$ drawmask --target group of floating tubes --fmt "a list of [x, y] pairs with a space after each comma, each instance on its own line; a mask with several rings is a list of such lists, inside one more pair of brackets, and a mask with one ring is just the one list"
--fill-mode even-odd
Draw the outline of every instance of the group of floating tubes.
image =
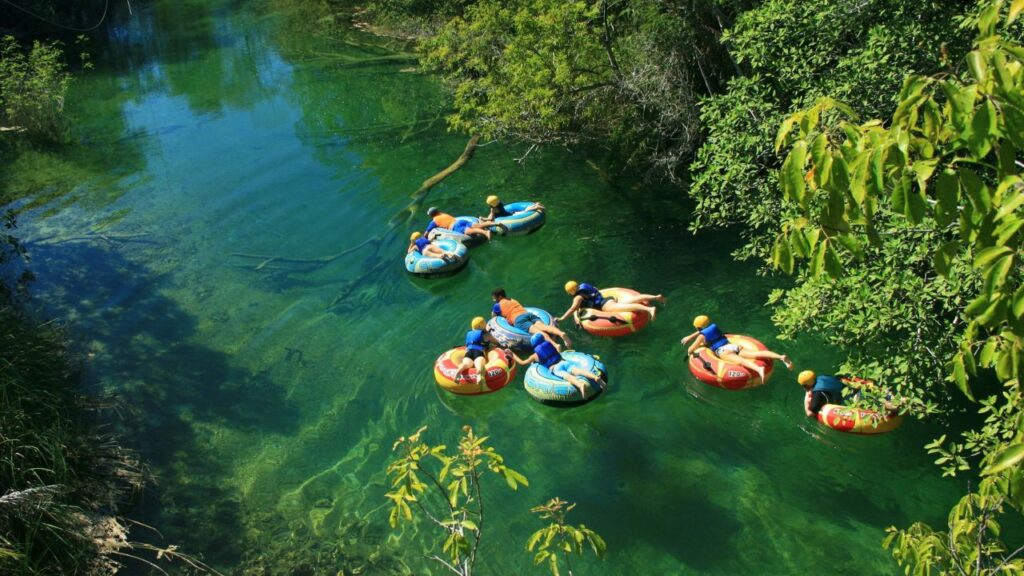
[[[611, 313], [589, 308], [584, 308], [575, 313], [577, 318], [584, 330], [593, 335], [605, 337], [617, 337], [627, 335], [640, 330], [650, 322], [650, 314], [644, 311]], [[607, 288], [599, 291], [604, 298], [620, 300], [625, 296], [636, 296], [640, 294], [632, 289], [624, 288]]]
[[[690, 372], [700, 381], [706, 384], [730, 390], [740, 390], [762, 385], [770, 378], [774, 365], [773, 360], [754, 360], [765, 368], [764, 380], [755, 372], [741, 365], [725, 361], [719, 358], [706, 347], [700, 347], [692, 354], [689, 361]], [[895, 412], [882, 413], [872, 410], [835, 404], [825, 404], [817, 415], [818, 421], [828, 427], [841, 432], [863, 435], [878, 434], [894, 430], [902, 424], [902, 417]], [[727, 334], [728, 343], [750, 350], [767, 350], [766, 345], [749, 336], [732, 334]], [[839, 379], [845, 384], [870, 384], [869, 381], [852, 377], [844, 377]]]
[[426, 256], [415, 250], [406, 253], [405, 262], [406, 268], [410, 273], [426, 277], [442, 277], [454, 274], [461, 270], [468, 262], [468, 251], [467, 246], [453, 239], [447, 238], [442, 238], [432, 241], [436, 245], [447, 252], [455, 252], [455, 257], [447, 259]]
[[[485, 242], [486, 238], [479, 234], [466, 234], [443, 228], [436, 228], [428, 234], [432, 243], [449, 252], [456, 252], [456, 256], [448, 260], [426, 257], [415, 250], [406, 255], [405, 262], [406, 270], [410, 273], [418, 276], [434, 278], [448, 276], [458, 272], [468, 263], [468, 248], [475, 247]], [[494, 234], [515, 236], [531, 234], [542, 227], [546, 221], [545, 212], [536, 210], [525, 210], [535, 202], [515, 202], [506, 204], [505, 209], [513, 214], [509, 216], [495, 218], [495, 222], [504, 226], [492, 228]], [[480, 221], [480, 217], [460, 216], [455, 219], [456, 224], [463, 222], [472, 225]]]
[[[475, 367], [456, 377], [465, 353], [465, 347], [457, 347], [443, 353], [435, 362], [434, 373], [436, 382], [447, 391], [462, 395], [478, 395], [497, 391], [509, 383], [515, 376], [515, 364], [511, 354], [500, 348], [490, 350], [487, 357], [485, 381], [482, 385], [477, 383]], [[594, 400], [604, 389], [591, 381], [585, 395], [559, 375], [538, 363], [534, 363], [528, 368], [524, 380], [526, 390], [531, 397], [545, 404], [561, 406], [575, 406]], [[524, 351], [532, 351], [530, 340], [531, 334], [512, 325], [502, 316], [490, 318], [486, 330], [504, 347]], [[577, 368], [594, 375], [596, 380], [607, 381], [607, 369], [598, 357], [571, 350], [562, 352], [562, 369]], [[554, 321], [552, 315], [543, 309], [532, 307], [523, 308], [538, 317], [542, 323], [549, 325]]]

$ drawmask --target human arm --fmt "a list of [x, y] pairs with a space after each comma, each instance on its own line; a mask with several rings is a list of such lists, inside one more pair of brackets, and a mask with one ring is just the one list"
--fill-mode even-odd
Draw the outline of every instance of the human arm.
[[575, 296], [571, 305], [561, 316], [557, 318], [557, 321], [562, 321], [575, 311], [579, 309], [582, 303], [583, 299], [581, 296]]
[[681, 339], [680, 343], [685, 346], [691, 340], [701, 334], [699, 330], [688, 335]]
[[[697, 332], [694, 339], [692, 343], [689, 347], [687, 351], [687, 355], [692, 355], [697, 349], [704, 345], [705, 341], [704, 335]], [[687, 341], [691, 338], [692, 335], [683, 339], [682, 343], [685, 345]]]
[[806, 416], [812, 418], [816, 416], [815, 412], [811, 410], [811, 405], [813, 396], [813, 392], [809, 390], [805, 393], [804, 402], [804, 407]]
[[534, 353], [529, 356], [525, 359], [521, 358], [513, 352], [513, 357], [516, 363], [521, 366], [526, 366], [537, 360], [537, 355]]

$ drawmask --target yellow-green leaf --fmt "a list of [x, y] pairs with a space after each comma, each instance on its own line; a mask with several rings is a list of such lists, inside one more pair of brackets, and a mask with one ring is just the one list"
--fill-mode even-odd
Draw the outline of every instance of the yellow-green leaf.
[[1004, 449], [994, 458], [992, 463], [983, 470], [982, 475], [990, 475], [998, 473], [1017, 465], [1024, 457], [1024, 444], [1015, 444]]

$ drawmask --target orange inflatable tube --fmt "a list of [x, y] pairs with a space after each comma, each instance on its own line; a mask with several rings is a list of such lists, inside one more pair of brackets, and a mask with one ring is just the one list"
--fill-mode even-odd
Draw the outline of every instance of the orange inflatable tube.
[[485, 366], [486, 375], [482, 384], [477, 384], [476, 377], [478, 372], [475, 365], [457, 377], [456, 376], [467, 349], [463, 346], [446, 351], [435, 361], [434, 372], [435, 380], [441, 387], [450, 392], [463, 395], [475, 395], [484, 394], [496, 391], [504, 387], [515, 377], [516, 365], [510, 353], [503, 349], [491, 349], [487, 354]]
[[[610, 313], [589, 308], [577, 311], [577, 318], [584, 329], [592, 335], [606, 337], [617, 337], [631, 334], [645, 327], [650, 322], [650, 316], [646, 311], [632, 312], [624, 312]], [[622, 296], [636, 296], [640, 294], [632, 289], [624, 288], [607, 288], [599, 291], [606, 298], [621, 299]], [[608, 316], [612, 316], [617, 320], [610, 320]]]
[[[709, 349], [702, 346], [693, 353], [689, 360], [689, 368], [693, 375], [700, 381], [710, 385], [730, 390], [739, 390], [763, 385], [770, 377], [774, 364], [773, 360], [763, 359], [755, 360], [755, 362], [765, 367], [765, 376], [763, 382], [757, 373], [741, 365], [724, 361], [717, 356]], [[756, 350], [767, 350], [766, 346], [758, 340], [748, 336], [732, 334], [726, 334], [729, 343], [738, 345], [741, 349]]]

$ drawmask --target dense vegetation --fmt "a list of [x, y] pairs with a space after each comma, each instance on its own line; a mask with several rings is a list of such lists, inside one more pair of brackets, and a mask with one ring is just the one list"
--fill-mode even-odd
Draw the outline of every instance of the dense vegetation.
[[998, 517], [1010, 509], [1024, 510], [1019, 370], [1024, 361], [1024, 291], [1021, 287], [1020, 229], [1024, 187], [1019, 175], [1024, 135], [1020, 1], [1002, 2], [871, 0], [853, 3], [844, 0], [680, 3], [634, 0], [563, 3], [536, 0], [468, 3], [422, 46], [425, 67], [440, 73], [451, 86], [456, 111], [449, 120], [453, 128], [485, 136], [542, 144], [606, 146], [631, 164], [671, 176], [685, 168], [694, 205], [693, 229], [735, 226], [745, 241], [736, 254], [795, 275], [793, 286], [770, 295], [783, 336], [814, 334], [849, 352], [843, 367], [816, 366], [817, 371], [842, 370], [873, 378], [904, 398], [903, 411], [938, 419], [964, 410], [964, 397], [976, 403], [984, 424], [959, 438], [941, 438], [929, 446], [947, 475], [987, 466], [982, 482], [951, 512], [948, 534], [918, 523], [906, 530], [892, 529], [887, 544], [907, 572], [975, 574], [1021, 570], [1019, 559], [1000, 540]]

